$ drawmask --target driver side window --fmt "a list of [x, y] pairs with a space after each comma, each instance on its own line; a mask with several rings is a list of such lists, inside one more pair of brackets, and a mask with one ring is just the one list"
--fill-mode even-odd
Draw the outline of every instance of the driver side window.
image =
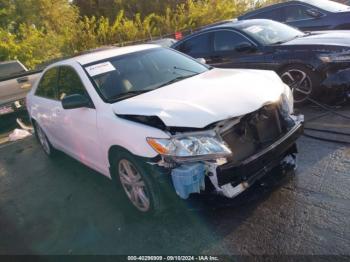
[[64, 97], [75, 94], [86, 95], [86, 93], [85, 88], [80, 79], [80, 78], [73, 68], [72, 68], [68, 66], [62, 66], [60, 68], [58, 84], [58, 97], [61, 101]]
[[217, 52], [222, 52], [235, 51], [237, 47], [241, 45], [246, 43], [250, 43], [247, 39], [239, 34], [232, 31], [228, 31], [227, 30], [223, 31], [219, 31], [215, 32], [214, 37], [214, 51]]

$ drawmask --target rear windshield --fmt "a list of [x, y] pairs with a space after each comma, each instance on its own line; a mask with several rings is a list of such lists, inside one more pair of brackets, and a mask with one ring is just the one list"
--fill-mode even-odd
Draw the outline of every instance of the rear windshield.
[[350, 11], [350, 7], [346, 5], [332, 1], [324, 0], [307, 0], [304, 2], [314, 6], [329, 12], [339, 12]]
[[204, 65], [189, 57], [170, 49], [160, 48], [154, 48], [147, 50], [121, 56], [114, 57], [85, 66], [86, 72], [92, 79], [99, 93], [106, 102], [115, 102], [128, 97], [160, 88], [168, 84], [185, 79], [204, 72], [208, 70], [208, 66]]
[[9, 76], [18, 74], [26, 72], [25, 70], [18, 62], [14, 61], [15, 62], [11, 62], [0, 64], [0, 78], [4, 78]]

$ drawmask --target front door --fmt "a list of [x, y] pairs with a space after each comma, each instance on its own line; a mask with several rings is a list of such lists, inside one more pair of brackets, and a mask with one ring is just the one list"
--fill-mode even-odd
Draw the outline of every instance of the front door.
[[[99, 170], [96, 163], [96, 159], [98, 159], [100, 150], [97, 131], [96, 116], [96, 110], [91, 102], [91, 107], [78, 108], [74, 109], [63, 109], [62, 104], [60, 108], [60, 127], [62, 131], [59, 135], [59, 138], [62, 142], [65, 151], [86, 165], [97, 170]], [[60, 66], [58, 85], [58, 99], [61, 100], [65, 97], [70, 95], [77, 94], [86, 96], [90, 98], [80, 78], [75, 69], [69, 66]]]
[[263, 53], [258, 49], [257, 45], [244, 36], [237, 32], [229, 30], [219, 30], [214, 33], [213, 40], [213, 50], [212, 55], [208, 58], [207, 63], [215, 67], [222, 68], [244, 68], [265, 69], [265, 59]]

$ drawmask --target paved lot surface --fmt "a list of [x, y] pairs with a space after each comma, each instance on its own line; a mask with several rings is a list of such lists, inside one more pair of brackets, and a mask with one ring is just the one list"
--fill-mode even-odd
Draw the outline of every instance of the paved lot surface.
[[[299, 169], [295, 175], [289, 174], [278, 179], [274, 176], [268, 179], [266, 187], [256, 186], [234, 200], [226, 200], [216, 197], [196, 198], [177, 207], [166, 215], [155, 219], [148, 219], [140, 217], [132, 218], [123, 212], [118, 196], [109, 180], [68, 157], [63, 155], [53, 162], [46, 157], [33, 138], [13, 143], [0, 145], [0, 254], [335, 254], [350, 255], [350, 146], [319, 141], [304, 137], [299, 140]], [[350, 121], [328, 115], [309, 124], [315, 127], [329, 128], [350, 132]], [[309, 119], [321, 113], [313, 108], [305, 110]], [[350, 110], [346, 110], [342, 113], [350, 115]], [[345, 137], [333, 137], [339, 139], [350, 139]]]

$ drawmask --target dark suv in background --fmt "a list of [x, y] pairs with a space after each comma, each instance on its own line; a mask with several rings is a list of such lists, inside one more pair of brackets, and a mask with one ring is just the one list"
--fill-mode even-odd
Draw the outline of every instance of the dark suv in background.
[[281, 3], [272, 5], [246, 13], [238, 18], [239, 20], [256, 19], [269, 19], [285, 23], [304, 31], [331, 30], [350, 30], [350, 6], [326, 0], [299, 0], [297, 1], [288, 1]]
[[346, 31], [325, 31], [304, 33], [299, 30], [285, 24], [270, 20], [262, 19], [252, 19], [243, 21], [235, 21], [206, 28], [190, 35], [173, 45], [172, 48], [198, 59], [205, 60], [211, 66], [222, 68], [240, 68], [272, 70], [279, 74], [283, 81], [290, 86], [293, 91], [295, 103], [301, 103], [312, 97], [317, 98], [324, 96], [328, 101], [346, 97], [350, 95], [350, 34]]

